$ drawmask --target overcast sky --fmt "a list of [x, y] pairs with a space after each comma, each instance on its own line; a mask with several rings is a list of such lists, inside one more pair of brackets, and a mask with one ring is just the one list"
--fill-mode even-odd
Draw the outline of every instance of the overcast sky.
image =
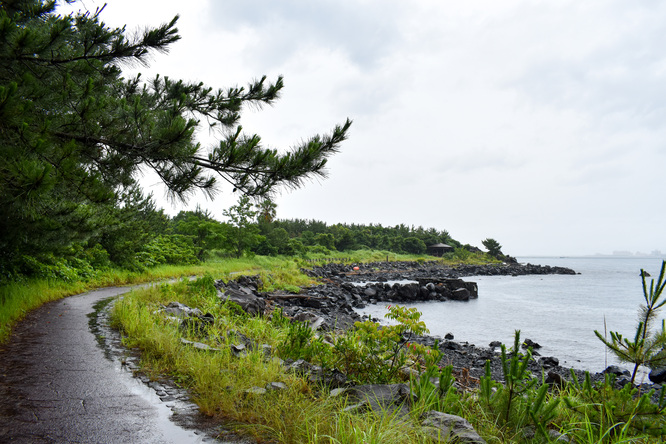
[[[126, 24], [130, 31], [167, 21], [178, 13], [181, 38], [168, 55], [155, 56], [150, 69], [140, 68], [145, 75], [159, 73], [175, 78], [202, 81], [216, 88], [243, 85], [255, 78], [285, 76], [283, 97], [272, 107], [244, 112], [242, 126], [249, 132], [257, 132], [268, 147], [285, 149], [314, 134], [326, 133], [349, 117], [354, 120], [349, 139], [329, 162], [329, 178], [277, 196], [278, 218], [299, 218], [348, 223], [406, 224], [447, 230], [459, 242], [480, 246], [483, 238], [496, 238], [510, 255], [581, 255], [625, 250], [635, 252], [666, 251], [666, 3], [658, 1], [550, 1], [490, 0], [486, 1], [302, 0], [190, 0], [110, 0], [101, 18], [113, 26]], [[223, 209], [236, 201], [228, 192], [212, 202], [196, 199], [221, 219]], [[154, 179], [146, 178], [148, 188], [171, 215], [185, 207], [168, 204]], [[104, 3], [86, 0], [82, 3], [91, 10]]]

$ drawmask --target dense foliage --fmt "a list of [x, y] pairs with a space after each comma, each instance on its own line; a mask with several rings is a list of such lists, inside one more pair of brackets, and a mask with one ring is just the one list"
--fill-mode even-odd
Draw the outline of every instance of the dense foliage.
[[322, 221], [296, 219], [292, 220], [279, 220], [274, 223], [272, 228], [277, 229], [283, 228], [292, 238], [298, 239], [304, 246], [318, 246], [330, 250], [340, 251], [361, 249], [384, 250], [400, 253], [415, 254], [425, 254], [427, 246], [439, 243], [445, 243], [453, 247], [461, 247], [460, 243], [452, 238], [446, 230], [439, 231], [434, 228], [428, 228], [409, 226], [402, 224], [391, 227], [385, 227], [380, 224], [340, 224], [328, 225]]
[[[218, 222], [209, 212], [201, 210], [181, 212], [167, 223], [166, 233], [173, 233], [189, 237], [196, 248], [196, 256], [201, 260], [217, 255], [237, 257], [256, 254], [269, 256], [284, 255], [294, 255], [307, 258], [311, 254], [330, 254], [334, 252], [346, 252], [358, 250], [377, 250], [402, 254], [426, 254], [426, 246], [439, 243], [446, 243], [457, 249], [449, 255], [453, 257], [465, 256], [480, 251], [468, 245], [464, 246], [450, 236], [446, 230], [440, 231], [434, 228], [410, 227], [402, 224], [392, 227], [385, 227], [379, 224], [336, 224], [330, 225], [322, 221], [293, 219], [270, 220], [262, 210], [266, 205], [264, 200], [253, 207], [246, 196], [241, 196], [237, 204], [223, 211], [228, 222]], [[275, 205], [270, 205], [271, 211], [275, 212]]]
[[[308, 177], [325, 175], [326, 158], [337, 152], [351, 124], [348, 120], [327, 135], [311, 137], [285, 153], [262, 147], [260, 136], [244, 133], [239, 123], [242, 109], [247, 105], [258, 107], [275, 102], [284, 86], [281, 76], [270, 84], [264, 77], [245, 86], [217, 89], [160, 75], [153, 79], [123, 78], [121, 66], [144, 64], [153, 52], [165, 52], [178, 40], [177, 19], [134, 35], [121, 28], [110, 28], [100, 20], [104, 8], [67, 15], [58, 15], [55, 1], [31, 0], [7, 0], [0, 2], [0, 244], [0, 275], [4, 278], [37, 268], [86, 259], [87, 251], [106, 250], [110, 261], [135, 267], [137, 251], [164, 234], [141, 230], [149, 221], [145, 216], [161, 218], [139, 192], [136, 176], [143, 170], [153, 170], [162, 180], [174, 198], [183, 198], [198, 189], [214, 195], [218, 179], [249, 196], [263, 196], [279, 186], [298, 187]], [[219, 137], [216, 145], [205, 147], [196, 141], [196, 130], [203, 125]], [[201, 259], [200, 244], [194, 254]]]

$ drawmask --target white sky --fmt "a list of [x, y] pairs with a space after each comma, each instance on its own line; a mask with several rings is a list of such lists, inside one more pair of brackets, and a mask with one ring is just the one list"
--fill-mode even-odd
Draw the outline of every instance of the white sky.
[[[329, 178], [277, 197], [278, 218], [318, 219], [326, 222], [400, 224], [446, 229], [458, 241], [479, 246], [486, 237], [496, 238], [510, 255], [581, 255], [625, 250], [635, 252], [666, 251], [666, 199], [666, 2], [642, 0], [543, 1], [357, 0], [254, 0], [234, 1], [110, 0], [101, 18], [114, 27], [126, 24], [129, 31], [166, 22], [178, 13], [181, 38], [168, 55], [156, 55], [150, 68], [139, 69], [150, 78], [157, 73], [175, 78], [202, 81], [216, 88], [243, 85], [255, 77], [284, 75], [286, 87], [275, 107], [244, 112], [242, 123], [247, 132], [257, 132], [268, 147], [287, 148], [312, 135], [329, 132], [348, 117], [354, 120], [349, 139], [329, 162]], [[226, 192], [213, 202], [196, 199], [221, 219], [222, 209], [234, 203], [236, 197]], [[146, 177], [148, 188], [171, 215], [185, 208], [167, 203], [155, 180]], [[91, 11], [103, 1], [86, 0], [82, 2]]]

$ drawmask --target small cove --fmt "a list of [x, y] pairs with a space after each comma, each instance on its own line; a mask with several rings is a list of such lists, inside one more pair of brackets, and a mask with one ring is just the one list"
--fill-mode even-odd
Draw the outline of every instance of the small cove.
[[[652, 257], [573, 257], [569, 258], [519, 257], [519, 262], [572, 268], [580, 275], [483, 276], [467, 277], [463, 280], [477, 282], [479, 289], [479, 298], [468, 301], [424, 302], [409, 304], [419, 310], [432, 335], [441, 336], [452, 333], [457, 341], [469, 342], [478, 346], [487, 346], [492, 341], [498, 340], [510, 345], [513, 341], [514, 331], [520, 329], [522, 339], [528, 338], [543, 346], [537, 351], [543, 356], [556, 356], [561, 365], [598, 372], [608, 365], [617, 363], [594, 334], [594, 329], [604, 333], [604, 320], [608, 331], [614, 331], [633, 336], [639, 305], [644, 302], [639, 271], [644, 269], [656, 278], [663, 259]], [[388, 303], [377, 303], [358, 311], [361, 314], [383, 319]]]

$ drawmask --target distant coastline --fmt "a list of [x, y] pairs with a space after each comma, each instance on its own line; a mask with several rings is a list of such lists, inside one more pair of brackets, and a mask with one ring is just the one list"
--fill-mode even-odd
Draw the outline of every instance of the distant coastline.
[[532, 259], [537, 258], [582, 258], [586, 259], [603, 258], [607, 258], [630, 259], [634, 258], [639, 259], [662, 259], [666, 260], [666, 253], [656, 250], [651, 253], [646, 253], [638, 252], [634, 253], [627, 251], [615, 251], [610, 254], [605, 253], [583, 254], [579, 254], [549, 255], [538, 254], [530, 255], [515, 255], [519, 262], [523, 262], [520, 258], [528, 258]]

